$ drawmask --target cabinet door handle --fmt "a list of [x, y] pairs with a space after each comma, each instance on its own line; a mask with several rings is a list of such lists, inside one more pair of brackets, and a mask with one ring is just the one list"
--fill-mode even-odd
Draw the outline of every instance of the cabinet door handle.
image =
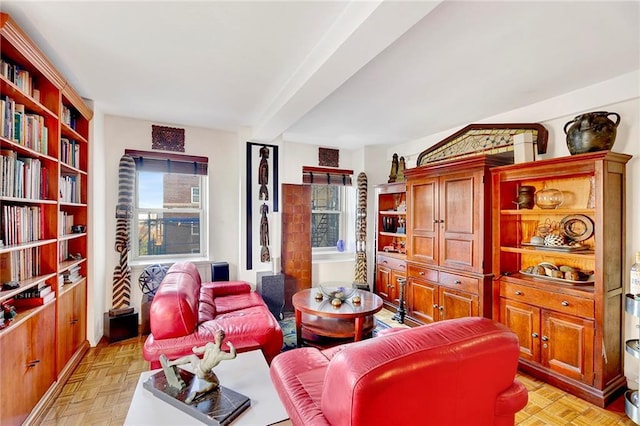
[[522, 292], [518, 290], [516, 290], [515, 293], [515, 295], [519, 295], [518, 296], [522, 295]]
[[463, 283], [459, 280], [454, 280], [454, 284], [459, 285], [460, 285]]
[[567, 301], [563, 301], [562, 300], [561, 305], [565, 307], [569, 306], [569, 302]]
[[538, 338], [539, 337], [538, 333], [533, 332], [531, 336], [534, 338]]
[[444, 223], [444, 221], [445, 220], [441, 219], [440, 218], [439, 223]]
[[542, 336], [541, 340], [546, 342], [547, 341], [550, 339], [546, 336]]
[[398, 265], [401, 267], [399, 268], [406, 269], [406, 265], [402, 264]]
[[432, 307], [436, 309], [438, 308], [438, 304], [433, 304], [433, 306]]
[[381, 263], [386, 264], [389, 262], [386, 260], [385, 260]]
[[439, 306], [439, 310], [442, 311], [444, 310], [444, 307], [443, 306]]
[[420, 271], [418, 274], [421, 276], [424, 276], [425, 275], [424, 271]]

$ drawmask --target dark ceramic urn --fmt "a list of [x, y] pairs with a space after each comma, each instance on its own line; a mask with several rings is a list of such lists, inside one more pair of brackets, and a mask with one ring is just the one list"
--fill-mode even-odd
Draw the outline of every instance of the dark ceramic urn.
[[[617, 127], [620, 121], [620, 115], [614, 112], [597, 111], [599, 112], [591, 112], [576, 116], [573, 120], [565, 124], [564, 129], [567, 139], [567, 145], [571, 155], [611, 149], [615, 141]], [[608, 116], [613, 116], [615, 121], [611, 120]]]

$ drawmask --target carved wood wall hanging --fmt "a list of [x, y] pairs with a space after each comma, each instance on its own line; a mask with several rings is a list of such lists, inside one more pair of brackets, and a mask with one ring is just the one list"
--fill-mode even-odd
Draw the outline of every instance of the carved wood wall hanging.
[[544, 154], [547, 150], [548, 131], [540, 123], [509, 123], [507, 124], [471, 124], [420, 153], [416, 162], [417, 166], [439, 161], [479, 155], [503, 154], [513, 152], [514, 148], [513, 141], [514, 135], [522, 133], [531, 132], [538, 154]]
[[[271, 261], [271, 255], [269, 249], [269, 212], [278, 212], [279, 208], [278, 177], [278, 146], [260, 143], [247, 142], [246, 149], [246, 270], [252, 270], [254, 261], [254, 229], [258, 228], [260, 245], [259, 262], [266, 263]], [[257, 163], [257, 168], [252, 166]]]
[[319, 159], [318, 166], [331, 167], [339, 167], [339, 149], [322, 148], [318, 148]]
[[185, 152], [185, 129], [179, 128], [174, 128], [156, 125], [152, 125], [152, 149], [179, 152]]

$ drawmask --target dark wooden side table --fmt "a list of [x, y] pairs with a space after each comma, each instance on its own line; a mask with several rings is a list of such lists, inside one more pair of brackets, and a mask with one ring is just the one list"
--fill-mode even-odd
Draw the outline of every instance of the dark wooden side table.
[[365, 335], [372, 331], [375, 326], [373, 315], [382, 309], [383, 303], [381, 298], [374, 293], [358, 290], [354, 295], [359, 295], [361, 299], [360, 304], [352, 303], [353, 296], [338, 307], [333, 306], [330, 300], [325, 296], [321, 299], [316, 298], [317, 293], [321, 291], [318, 287], [300, 291], [294, 294], [292, 301], [295, 311], [297, 344], [300, 348], [303, 344], [303, 334], [309, 334], [338, 339], [352, 339], [356, 341], [362, 340]]

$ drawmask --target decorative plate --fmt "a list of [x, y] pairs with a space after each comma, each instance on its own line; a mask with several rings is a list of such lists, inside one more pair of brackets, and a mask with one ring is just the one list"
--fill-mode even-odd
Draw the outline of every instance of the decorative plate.
[[594, 225], [592, 221], [588, 216], [578, 214], [566, 216], [562, 219], [559, 225], [560, 232], [567, 238], [572, 241], [576, 241], [577, 242], [586, 240], [592, 236], [594, 231]]
[[521, 270], [520, 273], [526, 276], [554, 282], [571, 285], [593, 285], [595, 278], [591, 275], [586, 281], [570, 280], [568, 279], [551, 277], [546, 275], [533, 274], [525, 272], [526, 271]]
[[590, 247], [586, 245], [574, 246], [551, 246], [543, 245], [528, 243], [521, 243], [522, 246], [532, 247], [538, 250], [550, 251], [567, 252], [572, 252], [590, 250]]

